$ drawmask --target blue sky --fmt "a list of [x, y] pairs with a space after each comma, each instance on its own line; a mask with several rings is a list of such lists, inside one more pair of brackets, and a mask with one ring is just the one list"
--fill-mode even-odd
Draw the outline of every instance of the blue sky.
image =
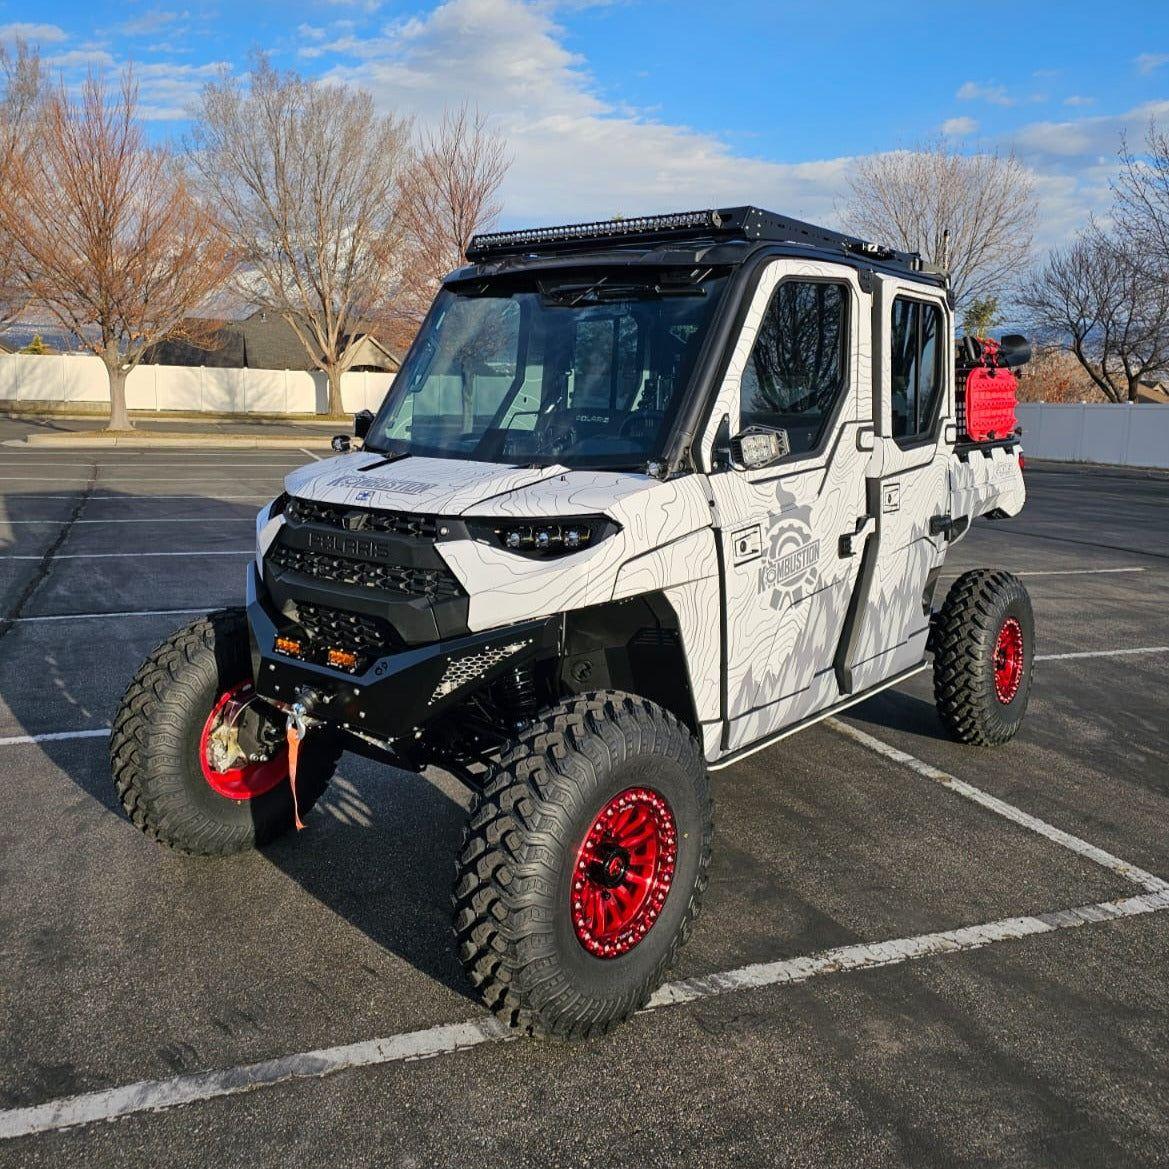
[[1169, 124], [1169, 5], [1152, 0], [1100, 3], [925, 4], [630, 0], [454, 0], [430, 5], [371, 0], [264, 3], [116, 3], [49, 0], [31, 18], [27, 4], [0, 3], [0, 37], [22, 32], [72, 81], [90, 66], [111, 67], [133, 59], [141, 77], [143, 109], [156, 136], [182, 133], [184, 108], [219, 62], [242, 72], [251, 49], [265, 49], [278, 64], [366, 86], [382, 107], [433, 119], [446, 103], [472, 98], [509, 138], [516, 159], [504, 192], [505, 223], [541, 222], [719, 203], [756, 202], [808, 218], [833, 221], [853, 158], [945, 134], [963, 149], [1012, 148], [1034, 172], [1043, 211], [1039, 242], [1049, 245], [1070, 237], [1091, 210], [1104, 209], [1122, 130], [1137, 138], [1151, 115]]

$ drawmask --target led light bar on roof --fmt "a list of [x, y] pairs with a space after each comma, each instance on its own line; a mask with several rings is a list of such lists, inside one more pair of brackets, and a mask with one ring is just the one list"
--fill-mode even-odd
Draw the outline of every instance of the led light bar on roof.
[[[473, 237], [466, 251], [468, 261], [477, 262], [509, 256], [519, 257], [557, 253], [591, 252], [622, 246], [664, 244], [668, 246], [735, 240], [751, 243], [769, 242], [862, 258], [885, 267], [919, 273], [924, 269], [918, 253], [900, 251], [749, 205], [608, 220], [578, 224], [483, 234]], [[938, 273], [938, 283], [945, 284], [945, 277]]]
[[718, 211], [704, 210], [659, 215], [626, 218], [569, 225], [476, 235], [470, 242], [466, 253], [469, 260], [484, 258], [494, 253], [521, 251], [526, 245], [538, 250], [541, 246], [570, 244], [579, 241], [612, 240], [617, 241], [631, 237], [667, 237], [672, 233], [691, 233], [705, 229], [718, 230], [724, 222]]

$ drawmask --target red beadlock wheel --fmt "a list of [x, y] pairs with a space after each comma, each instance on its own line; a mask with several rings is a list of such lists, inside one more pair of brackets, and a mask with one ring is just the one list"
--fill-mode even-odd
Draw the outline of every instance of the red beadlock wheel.
[[250, 800], [266, 794], [289, 777], [287, 748], [283, 746], [269, 759], [222, 770], [217, 769], [211, 754], [213, 735], [238, 714], [238, 710], [251, 700], [253, 687], [251, 681], [244, 681], [224, 692], [214, 704], [201, 733], [199, 749], [200, 763], [204, 777], [212, 789], [222, 796], [236, 800]]
[[1008, 617], [999, 630], [993, 653], [994, 679], [996, 695], [1000, 703], [1009, 704], [1017, 694], [1023, 677], [1025, 665], [1024, 636], [1020, 622], [1015, 617]]
[[665, 798], [648, 788], [629, 788], [613, 797], [595, 818], [578, 852], [571, 896], [573, 929], [583, 948], [598, 958], [616, 958], [638, 946], [657, 920], [674, 878], [677, 860], [677, 833], [674, 816]]

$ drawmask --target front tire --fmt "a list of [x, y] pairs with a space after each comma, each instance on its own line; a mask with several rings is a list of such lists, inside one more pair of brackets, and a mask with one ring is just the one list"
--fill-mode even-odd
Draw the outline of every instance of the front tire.
[[[113, 724], [110, 743], [111, 768], [119, 798], [131, 821], [153, 840], [190, 855], [229, 855], [262, 845], [289, 831], [294, 825], [293, 799], [288, 778], [287, 748], [282, 746], [267, 761], [231, 767], [218, 765], [208, 745], [229, 705], [248, 702], [251, 692], [251, 665], [246, 614], [239, 608], [210, 613], [172, 634], [142, 665], [124, 695]], [[330, 733], [320, 729], [304, 739], [296, 772], [299, 809], [304, 815], [324, 791], [341, 751]]]
[[951, 586], [937, 619], [934, 635], [934, 688], [937, 711], [951, 736], [962, 743], [989, 746], [1005, 744], [1018, 732], [1027, 707], [1032, 681], [1034, 650], [1034, 619], [1029, 594], [1020, 580], [1008, 572], [982, 569], [965, 573]]
[[650, 702], [617, 692], [598, 692], [571, 699], [548, 711], [506, 750], [473, 801], [457, 864], [454, 923], [462, 965], [483, 1001], [500, 1019], [530, 1034], [582, 1039], [607, 1032], [639, 1010], [662, 981], [689, 936], [707, 884], [712, 835], [712, 805], [704, 758], [695, 737], [671, 714]]

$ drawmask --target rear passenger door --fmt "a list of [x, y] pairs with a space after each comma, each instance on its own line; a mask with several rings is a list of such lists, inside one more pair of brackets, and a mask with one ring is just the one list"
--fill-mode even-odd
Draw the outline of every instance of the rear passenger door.
[[943, 291], [886, 277], [877, 277], [874, 311], [874, 368], [873, 423], [877, 435], [869, 475], [869, 507], [876, 529], [866, 548], [855, 615], [842, 650], [842, 686], [846, 693], [856, 693], [921, 663], [925, 653], [934, 584], [944, 556], [949, 495], [949, 468], [955, 435], [951, 312]]

